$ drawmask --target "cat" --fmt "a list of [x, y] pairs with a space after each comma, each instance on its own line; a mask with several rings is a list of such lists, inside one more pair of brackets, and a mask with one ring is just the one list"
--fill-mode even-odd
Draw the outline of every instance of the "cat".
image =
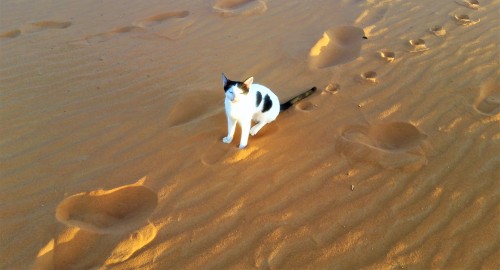
[[[222, 72], [222, 81], [225, 94], [225, 108], [228, 126], [228, 135], [221, 140], [228, 144], [232, 142], [237, 123], [241, 128], [241, 136], [239, 148], [242, 149], [247, 146], [249, 134], [255, 136], [263, 126], [275, 120], [280, 112], [286, 110], [296, 103], [312, 94], [316, 91], [316, 87], [313, 87], [309, 90], [282, 104], [280, 104], [277, 96], [268, 88], [262, 85], [253, 83], [255, 78], [251, 77], [242, 82], [229, 80]], [[257, 123], [251, 128], [252, 120]]]

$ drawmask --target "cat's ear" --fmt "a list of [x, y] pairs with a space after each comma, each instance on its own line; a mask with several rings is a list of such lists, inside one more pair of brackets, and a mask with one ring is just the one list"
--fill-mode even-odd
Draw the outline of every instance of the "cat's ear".
[[225, 87], [227, 85], [228, 81], [228, 80], [224, 73], [222, 73], [222, 79], [223, 87]]
[[251, 89], [250, 88], [253, 82], [254, 78], [252, 77], [249, 78], [242, 83], [246, 86], [247, 89]]

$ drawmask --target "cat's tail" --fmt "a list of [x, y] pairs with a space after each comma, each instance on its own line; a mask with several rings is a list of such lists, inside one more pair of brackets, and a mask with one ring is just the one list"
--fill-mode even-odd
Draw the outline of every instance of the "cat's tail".
[[284, 103], [280, 105], [280, 111], [284, 111], [286, 110], [298, 102], [304, 99], [314, 93], [317, 89], [316, 87], [312, 87], [311, 89], [299, 95]]

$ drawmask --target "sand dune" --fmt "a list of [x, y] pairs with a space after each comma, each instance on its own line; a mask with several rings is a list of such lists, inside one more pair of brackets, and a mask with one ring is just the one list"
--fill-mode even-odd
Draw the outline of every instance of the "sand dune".
[[[115, 1], [33, 2], [6, 1], [0, 7], [0, 194], [0, 269], [472, 269], [500, 269], [499, 215], [500, 141], [499, 1], [358, 1], [267, 1], [263, 0], [165, 1]], [[283, 102], [314, 85], [320, 90], [282, 114], [250, 140], [245, 150], [220, 142], [226, 131], [221, 71], [236, 79], [254, 76], [256, 82], [271, 87]]]

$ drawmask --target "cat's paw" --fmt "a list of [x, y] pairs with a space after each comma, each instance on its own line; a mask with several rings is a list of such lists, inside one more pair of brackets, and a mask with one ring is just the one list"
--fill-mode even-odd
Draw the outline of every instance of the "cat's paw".
[[246, 148], [247, 145], [239, 145], [239, 149], [243, 149]]
[[231, 143], [233, 138], [231, 137], [224, 137], [222, 140], [222, 142], [227, 144]]
[[250, 135], [254, 136], [259, 132], [260, 128], [256, 125], [257, 126], [252, 127], [249, 132], [250, 134]]

